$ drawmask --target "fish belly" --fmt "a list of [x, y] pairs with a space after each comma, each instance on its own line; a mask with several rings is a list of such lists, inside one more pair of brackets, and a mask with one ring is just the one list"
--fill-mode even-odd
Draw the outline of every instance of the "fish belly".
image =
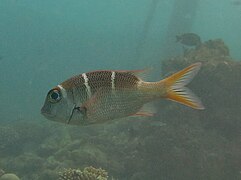
[[103, 93], [98, 94], [98, 96], [94, 101], [87, 109], [87, 114], [88, 122], [93, 123], [100, 123], [119, 118], [121, 118], [136, 114], [142, 107], [143, 105], [149, 101], [149, 98], [136, 90], [131, 90], [128, 89], [124, 90], [119, 90], [108, 92], [104, 91]]

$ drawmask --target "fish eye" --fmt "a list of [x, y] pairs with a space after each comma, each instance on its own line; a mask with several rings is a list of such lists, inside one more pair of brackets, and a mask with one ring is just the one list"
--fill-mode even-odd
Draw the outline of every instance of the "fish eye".
[[51, 103], [56, 103], [61, 100], [62, 96], [61, 97], [61, 92], [57, 89], [53, 89], [51, 90], [50, 90], [48, 94], [48, 98]]

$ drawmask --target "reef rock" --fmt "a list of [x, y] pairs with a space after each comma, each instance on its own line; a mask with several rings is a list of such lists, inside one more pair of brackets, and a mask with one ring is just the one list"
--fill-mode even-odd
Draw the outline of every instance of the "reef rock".
[[108, 173], [104, 170], [100, 168], [98, 169], [95, 168], [90, 166], [91, 167], [87, 167], [82, 171], [78, 169], [66, 169], [62, 172], [60, 172], [59, 176], [59, 180], [107, 180], [108, 176]]
[[4, 172], [1, 168], [0, 170], [0, 177], [5, 174], [5, 170]]
[[18, 178], [15, 174], [9, 173], [7, 173], [3, 175], [0, 177], [0, 180], [20, 180], [19, 177]]
[[19, 149], [19, 142], [20, 140], [19, 135], [12, 127], [5, 125], [7, 126], [1, 126], [0, 129], [0, 143], [1, 141], [0, 148], [0, 152], [9, 154], [14, 153]]
[[[232, 60], [232, 59], [229, 55], [229, 51], [227, 46], [222, 42], [224, 41], [217, 39], [219, 40], [210, 40], [204, 43], [198, 48], [189, 50], [182, 55], [174, 58], [169, 59], [163, 62], [162, 71], [164, 76], [181, 69], [195, 62], [202, 62], [203, 65], [199, 73], [190, 85], [191, 89], [200, 97], [206, 109], [197, 114], [203, 117], [201, 120], [206, 128], [210, 129], [214, 129], [219, 132], [223, 135], [227, 137], [233, 137], [238, 136], [241, 129], [241, 120], [240, 122], [241, 113], [240, 109], [241, 103], [241, 85], [240, 81], [241, 73], [241, 62]], [[165, 111], [170, 107], [164, 106]], [[191, 111], [186, 108], [181, 108], [184, 110]], [[172, 105], [181, 107], [178, 104]]]

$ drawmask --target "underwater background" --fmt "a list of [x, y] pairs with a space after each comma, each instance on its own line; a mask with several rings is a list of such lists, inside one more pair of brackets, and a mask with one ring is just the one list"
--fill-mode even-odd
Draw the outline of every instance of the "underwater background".
[[[9, 175], [14, 180], [13, 173], [23, 180], [88, 179], [107, 179], [107, 171], [109, 179], [132, 180], [191, 180], [195, 179], [204, 180], [236, 180], [241, 179], [241, 53], [241, 1], [237, 0], [114, 0], [51, 0], [0, 0], [0, 140], [0, 180]], [[179, 104], [164, 100], [157, 102], [153, 105], [157, 112], [155, 116], [150, 118], [142, 117], [130, 117], [103, 124], [84, 127], [68, 125], [49, 121], [39, 114], [48, 90], [68, 78], [74, 75], [98, 69], [125, 70], [141, 69], [153, 67], [147, 80], [157, 81], [195, 62], [202, 62], [203, 66], [200, 72], [190, 85], [191, 89], [200, 97], [206, 109], [202, 111], [197, 111]], [[201, 37], [202, 44], [197, 47], [188, 47], [176, 42], [176, 35], [190, 32], [195, 33]]]

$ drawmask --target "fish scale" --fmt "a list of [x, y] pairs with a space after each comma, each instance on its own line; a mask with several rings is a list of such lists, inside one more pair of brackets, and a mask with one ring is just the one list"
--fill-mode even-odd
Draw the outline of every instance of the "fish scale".
[[[112, 90], [111, 92], [101, 91], [99, 95], [98, 93], [96, 100], [95, 98], [94, 103], [92, 103], [86, 106], [88, 110], [87, 115], [91, 122], [104, 122], [111, 119], [116, 118], [121, 118], [126, 116], [127, 115], [133, 115], [140, 110], [145, 102], [148, 102], [149, 98], [145, 94], [138, 92], [138, 90], [132, 90], [134, 89], [128, 90], [123, 90], [119, 89], [121, 90]], [[146, 96], [147, 97], [145, 99], [144, 96]]]

